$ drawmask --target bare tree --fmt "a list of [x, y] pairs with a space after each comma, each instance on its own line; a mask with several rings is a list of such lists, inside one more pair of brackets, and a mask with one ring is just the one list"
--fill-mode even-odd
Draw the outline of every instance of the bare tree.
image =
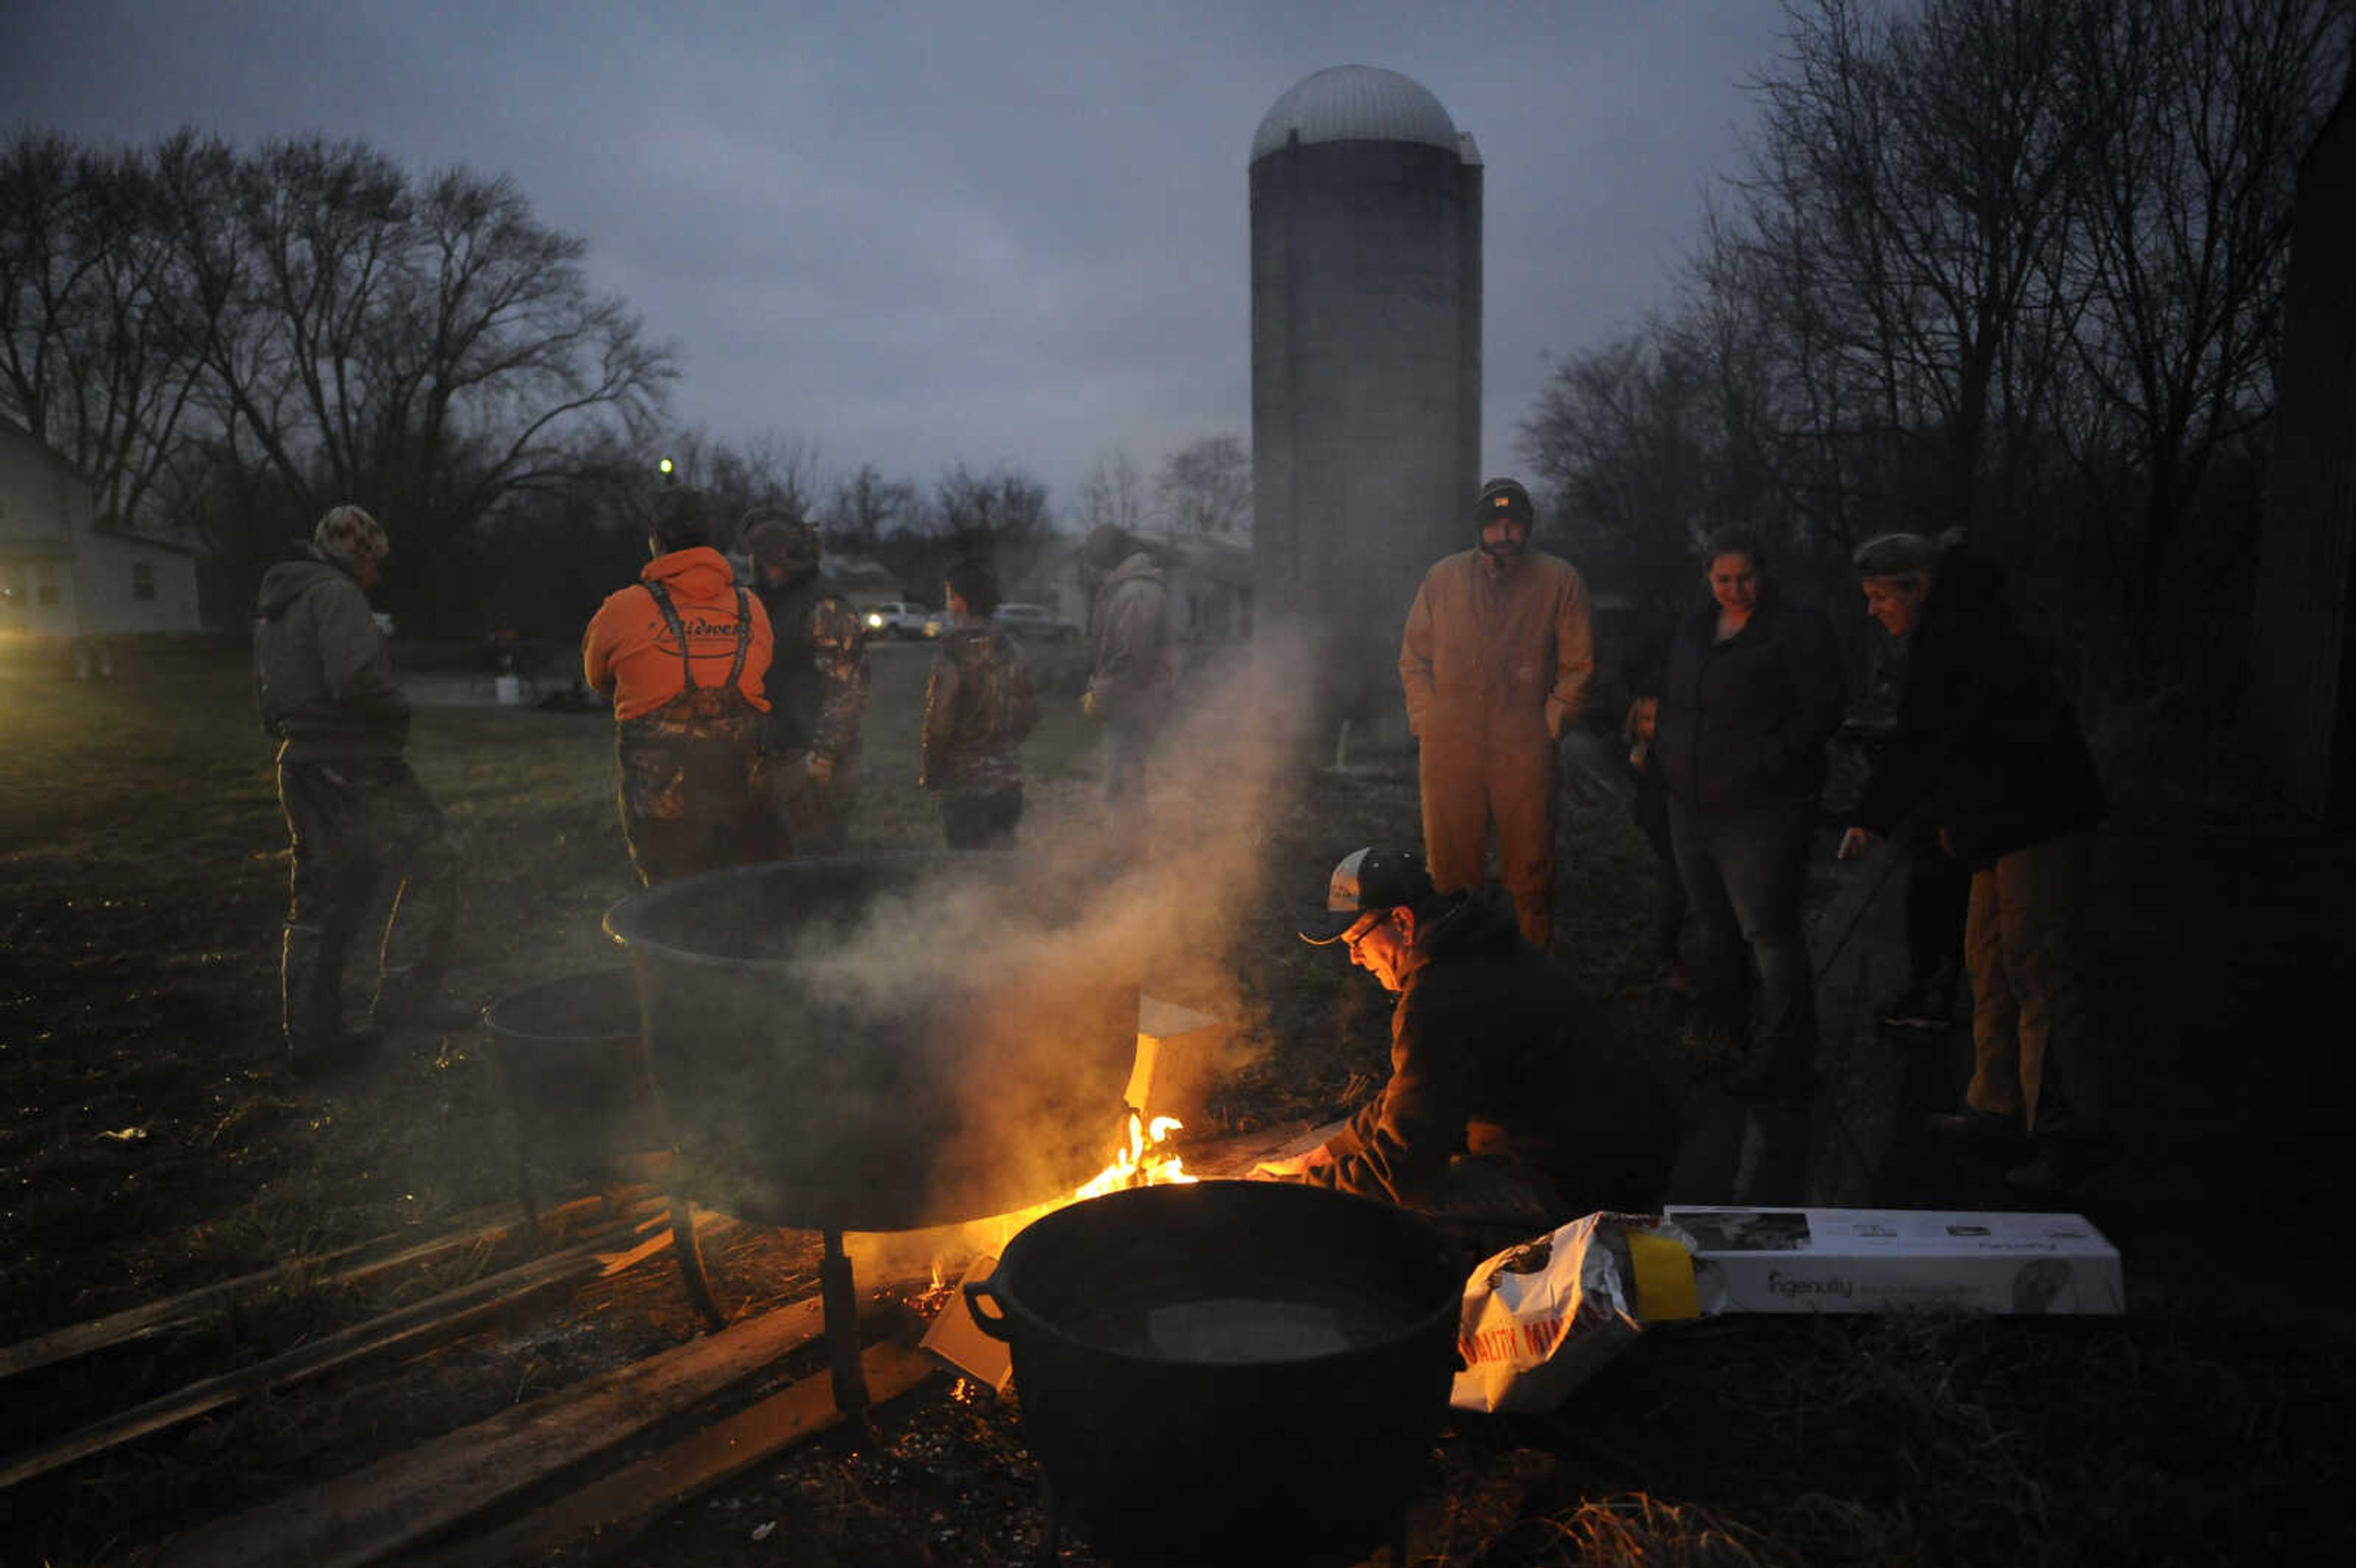
[[[2075, 338], [2076, 417], [2061, 423], [2126, 593], [2130, 627], [2139, 645], [2153, 642], [2166, 577], [2179, 559], [2199, 498], [2220, 456], [2243, 450], [2270, 412], [2297, 161], [2321, 124], [2349, 57], [2349, 11], [2325, 0], [2121, 0], [2087, 7], [2072, 37], [2074, 74], [2104, 112], [2104, 133], [2092, 140], [2083, 171], [2086, 219], [2076, 261], [2088, 304]], [[2244, 507], [2197, 569], [2207, 579], [2239, 563], [2254, 542], [2254, 516]]]
[[1655, 613], [1673, 608], [1694, 591], [1693, 550], [1709, 525], [1708, 487], [1716, 456], [1706, 433], [1706, 369], [1688, 349], [1658, 325], [1563, 362], [1542, 392], [1537, 411], [1522, 427], [1522, 450], [1552, 496], [1549, 512], [1562, 518], [1563, 547], [1587, 572], [1631, 595]]
[[957, 548], [1032, 546], [1044, 538], [1050, 529], [1046, 487], [1022, 471], [1002, 465], [978, 475], [960, 461], [940, 478], [936, 488], [937, 514], [944, 530]]
[[361, 145], [311, 140], [273, 144], [251, 159], [184, 158], [165, 178], [193, 291], [208, 305], [203, 402], [212, 419], [202, 437], [241, 464], [265, 469], [298, 517], [341, 498], [374, 506], [397, 540], [398, 585], [416, 609], [443, 602], [435, 581], [456, 544], [519, 493], [580, 478], [582, 453], [603, 433], [648, 440], [673, 371], [667, 351], [647, 344], [619, 302], [590, 295], [578, 266], [583, 242], [540, 226], [510, 183], [451, 169], [416, 189], [391, 162]]
[[1085, 532], [1102, 526], [1116, 527], [1132, 535], [1140, 532], [1143, 525], [1144, 501], [1142, 475], [1125, 448], [1116, 445], [1098, 452], [1080, 487], [1078, 524]]
[[913, 483], [887, 480], [873, 464], [864, 464], [849, 478], [835, 485], [825, 509], [823, 528], [830, 539], [844, 548], [858, 553], [872, 553], [885, 538], [910, 527], [922, 509]]
[[1253, 488], [1250, 452], [1242, 438], [1230, 434], [1205, 438], [1179, 450], [1165, 461], [1156, 478], [1155, 497], [1160, 519], [1169, 533], [1240, 542], [1248, 540], [1252, 523]]
[[73, 462], [91, 481], [101, 519], [126, 528], [145, 521], [149, 495], [167, 464], [201, 367], [184, 265], [158, 216], [159, 187], [148, 165], [135, 154], [80, 152], [57, 137], [25, 133], [0, 153], [0, 405]]
[[1753, 241], [1792, 277], [1785, 303], [1804, 309], [1820, 350], [1837, 354], [1849, 414], [1906, 442], [1922, 455], [1905, 478], [1925, 523], [1976, 524], [1992, 508], [1987, 468], [2031, 403], [2009, 397], [2007, 368], [2050, 368], [2053, 355], [2012, 352], [2023, 334], [2050, 335], [2072, 315], [2051, 261], [2071, 243], [2072, 169], [2091, 133], [2087, 106], [2063, 71], [2067, 5], [2050, 0], [1929, 0], [1905, 12], [1867, 0], [1820, 0], [1793, 9], [1785, 63], [1756, 82], [1765, 105], [1762, 131], [1739, 188]]

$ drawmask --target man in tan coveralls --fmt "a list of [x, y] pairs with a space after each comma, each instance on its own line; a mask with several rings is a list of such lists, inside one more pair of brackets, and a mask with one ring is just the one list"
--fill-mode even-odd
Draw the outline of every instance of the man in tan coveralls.
[[1476, 502], [1480, 546], [1446, 557], [1428, 571], [1408, 617], [1399, 659], [1409, 727], [1419, 741], [1421, 805], [1428, 870], [1441, 893], [1483, 883], [1493, 821], [1504, 883], [1526, 941], [1543, 953], [1552, 941], [1553, 850], [1557, 833], [1556, 742], [1579, 718], [1595, 668], [1588, 600], [1582, 579], [1566, 560], [1526, 548], [1535, 509], [1524, 485], [1503, 477], [1484, 485]]

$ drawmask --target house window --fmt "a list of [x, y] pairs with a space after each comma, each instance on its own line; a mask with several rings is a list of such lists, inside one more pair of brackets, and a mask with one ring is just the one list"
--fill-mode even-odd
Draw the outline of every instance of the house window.
[[157, 598], [153, 564], [145, 560], [136, 560], [132, 565], [132, 588], [134, 599], [137, 601], [152, 601]]
[[60, 602], [60, 592], [54, 565], [44, 563], [36, 568], [36, 593], [37, 603], [44, 605], [58, 605]]

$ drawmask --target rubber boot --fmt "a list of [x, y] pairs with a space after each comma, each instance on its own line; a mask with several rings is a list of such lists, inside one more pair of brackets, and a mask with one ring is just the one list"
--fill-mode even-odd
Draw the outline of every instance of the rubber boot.
[[368, 1041], [344, 1029], [341, 1019], [341, 988], [346, 949], [331, 942], [322, 928], [289, 923], [284, 928], [282, 955], [282, 1026], [291, 1065], [300, 1072], [311, 1072], [349, 1064]]

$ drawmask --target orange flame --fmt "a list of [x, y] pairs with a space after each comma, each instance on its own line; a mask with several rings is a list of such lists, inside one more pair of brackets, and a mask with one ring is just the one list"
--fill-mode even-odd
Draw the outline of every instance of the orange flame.
[[[1035, 1220], [1073, 1203], [1130, 1188], [1151, 1185], [1193, 1183], [1200, 1179], [1183, 1171], [1182, 1157], [1163, 1147], [1168, 1137], [1183, 1125], [1175, 1117], [1155, 1116], [1149, 1124], [1134, 1110], [1129, 1115], [1126, 1147], [1117, 1149], [1110, 1164], [1067, 1196], [976, 1222], [966, 1233], [971, 1242], [986, 1252], [1000, 1253], [1012, 1235]], [[940, 1267], [937, 1258], [934, 1268], [937, 1278]]]
[[1084, 1200], [1138, 1186], [1190, 1183], [1198, 1179], [1183, 1171], [1182, 1157], [1174, 1153], [1158, 1152], [1170, 1134], [1183, 1125], [1174, 1117], [1156, 1116], [1148, 1124], [1134, 1111], [1129, 1117], [1127, 1147], [1117, 1152], [1113, 1162], [1096, 1177], [1077, 1188], [1069, 1201]]

